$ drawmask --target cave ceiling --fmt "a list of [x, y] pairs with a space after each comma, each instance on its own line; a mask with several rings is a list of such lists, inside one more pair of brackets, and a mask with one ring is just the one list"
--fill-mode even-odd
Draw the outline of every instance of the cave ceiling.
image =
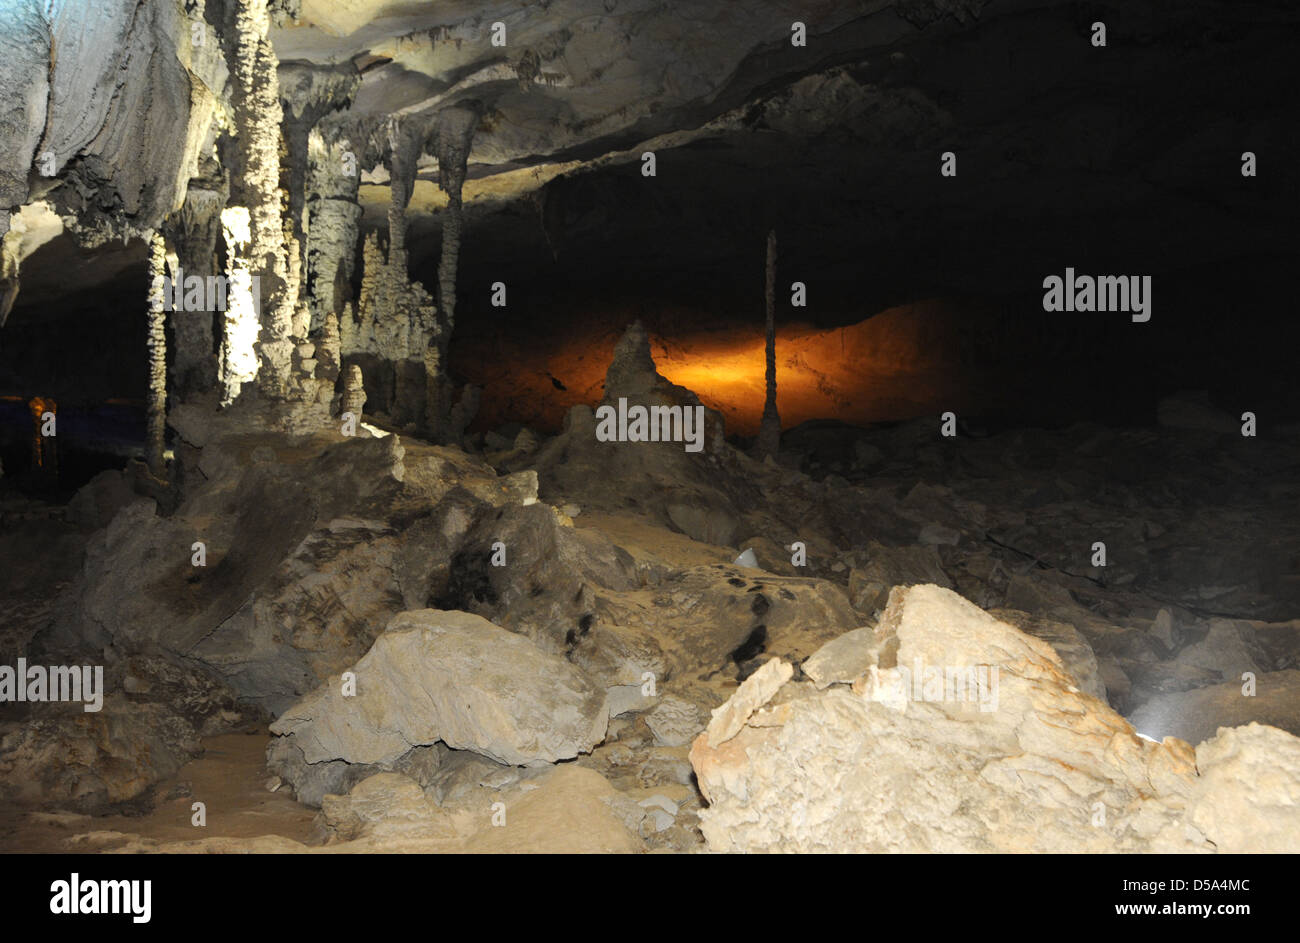
[[[383, 228], [391, 192], [379, 131], [393, 118], [419, 126], [450, 108], [467, 108], [479, 117], [468, 162], [466, 276], [509, 256], [514, 279], [542, 276], [558, 263], [618, 272], [629, 287], [658, 285], [669, 271], [696, 285], [715, 274], [753, 270], [767, 228], [782, 232], [782, 258], [838, 282], [870, 308], [935, 293], [1015, 291], [1020, 268], [1056, 270], [1062, 257], [1156, 269], [1275, 249], [1290, 230], [1283, 207], [1297, 197], [1295, 175], [1278, 175], [1247, 192], [1220, 170], [1236, 164], [1242, 139], [1261, 152], [1295, 153], [1296, 131], [1264, 119], [1296, 97], [1290, 63], [1262, 54], [1278, 32], [1300, 33], [1300, 10], [1285, 2], [1081, 3], [1023, 0], [874, 0], [782, 3], [763, 0], [556, 0], [547, 3], [284, 1], [271, 31], [287, 122], [306, 111], [326, 133], [357, 143], [366, 228]], [[83, 246], [112, 256], [77, 260], [81, 289], [122, 276], [121, 246], [113, 240], [155, 226], [212, 167], [204, 165], [223, 126], [220, 103], [229, 77], [216, 49], [187, 48], [184, 10], [115, 1], [95, 8], [56, 4], [55, 33], [85, 45], [89, 34], [118, 36], [73, 74], [17, 72], [44, 56], [16, 44], [26, 25], [20, 7], [6, 6], [14, 92], [0, 145], [13, 154], [53, 150], [58, 174], [0, 180], [9, 210], [47, 199]], [[412, 273], [432, 283], [442, 205], [435, 147], [421, 153], [409, 214]], [[24, 282], [25, 304], [45, 304], [65, 292], [68, 251], [35, 249]], [[1102, 56], [1085, 41], [1089, 23], [1107, 19], [1115, 39]], [[960, 177], [938, 186], [939, 154], [960, 154]], [[646, 150], [658, 155], [656, 186], [644, 186], [639, 170]], [[1234, 232], [1231, 246], [1206, 237], [1217, 221]], [[795, 20], [807, 25], [807, 46], [790, 43]], [[223, 4], [208, 0], [205, 17], [219, 21]], [[495, 23], [504, 25], [504, 46], [492, 45]]]

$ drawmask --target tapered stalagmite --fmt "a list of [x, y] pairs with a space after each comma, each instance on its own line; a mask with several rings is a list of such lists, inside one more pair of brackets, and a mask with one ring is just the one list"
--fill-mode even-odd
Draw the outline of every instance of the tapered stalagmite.
[[351, 364], [346, 368], [344, 376], [344, 388], [340, 406], [341, 414], [351, 413], [356, 419], [360, 420], [367, 397], [365, 391], [362, 371], [359, 365]]
[[149, 276], [150, 280], [147, 344], [149, 356], [149, 393], [147, 407], [146, 459], [150, 473], [157, 479], [166, 480], [165, 450], [166, 398], [166, 343], [165, 330], [166, 312], [164, 303], [166, 260], [166, 245], [162, 233], [154, 232], [150, 238]]
[[317, 345], [317, 358], [318, 364], [316, 372], [318, 378], [333, 381], [337, 380], [341, 369], [341, 341], [338, 315], [330, 311], [325, 317], [320, 333]]
[[471, 142], [478, 120], [477, 114], [469, 109], [453, 108], [439, 114], [438, 149], [440, 185], [448, 197], [448, 204], [443, 216], [442, 248], [439, 266], [439, 328], [431, 348], [426, 354], [426, 374], [428, 385], [428, 422], [431, 434], [436, 441], [445, 439], [452, 430], [449, 424], [451, 410], [449, 381], [445, 369], [448, 347], [454, 326], [456, 281], [463, 217], [462, 194]]
[[766, 303], [766, 340], [765, 344], [766, 366], [766, 395], [756, 449], [760, 456], [775, 455], [779, 449], [781, 428], [776, 399], [775, 316], [775, 287], [776, 241], [775, 231], [770, 231], [767, 238], [765, 299]]

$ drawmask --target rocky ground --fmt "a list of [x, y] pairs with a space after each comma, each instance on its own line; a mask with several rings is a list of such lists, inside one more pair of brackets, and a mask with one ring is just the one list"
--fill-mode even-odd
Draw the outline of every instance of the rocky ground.
[[[724, 440], [721, 416], [708, 411], [706, 449], [690, 454], [678, 443], [600, 443], [591, 406], [574, 406], [558, 435], [495, 432], [466, 452], [371, 428], [347, 438], [325, 412], [286, 410], [245, 397], [222, 413], [199, 398], [175, 410], [177, 485], [151, 495], [132, 473], [103, 473], [62, 508], [6, 497], [3, 513], [3, 663], [104, 664], [107, 694], [97, 714], [73, 704], [6, 704], [0, 718], [0, 844], [11, 850], [280, 851], [1295, 851], [1300, 844], [1300, 522], [1295, 516], [1300, 429], [1265, 426], [1242, 437], [1239, 422], [1191, 393], [1165, 401], [1156, 426], [997, 430], [962, 421], [958, 436], [943, 436], [939, 417], [865, 429], [811, 423], [786, 432], [779, 460], [758, 462]], [[644, 332], [632, 328], [617, 345], [604, 400], [694, 406], [695, 395], [656, 373]], [[925, 674], [929, 667], [981, 682], [962, 696]]]

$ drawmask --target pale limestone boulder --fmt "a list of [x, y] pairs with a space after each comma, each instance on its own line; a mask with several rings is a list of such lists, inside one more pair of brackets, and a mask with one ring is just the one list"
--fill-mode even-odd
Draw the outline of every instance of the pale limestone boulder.
[[1300, 851], [1300, 739], [1276, 728], [1253, 723], [1247, 726], [1220, 730], [1216, 737], [1201, 744], [1195, 749], [1200, 778], [1199, 788], [1193, 796], [1189, 818], [1203, 832], [1212, 837], [1220, 853], [1294, 854]]
[[[1235, 734], [1199, 757], [1183, 740], [1146, 740], [1103, 702], [1081, 691], [1052, 648], [938, 586], [896, 588], [880, 623], [877, 661], [850, 687], [833, 683], [820, 692], [811, 684], [786, 681], [774, 691], [765, 684], [760, 698], [742, 687], [717, 716], [730, 719], [716, 737], [703, 733], [692, 746], [691, 760], [709, 807], [701, 812], [701, 828], [711, 849], [719, 851], [988, 852], [1206, 852], [1233, 842], [1235, 850], [1263, 850], [1300, 839], [1294, 820], [1278, 812], [1300, 786], [1300, 770], [1288, 757], [1300, 742], [1288, 737], [1285, 750], [1256, 741], [1288, 734]], [[1261, 799], [1235, 782], [1253, 773], [1251, 764], [1265, 755], [1281, 757]], [[930, 668], [976, 669], [974, 693], [954, 685], [961, 672], [934, 675]], [[1257, 820], [1275, 822], [1283, 836], [1252, 839]], [[1213, 776], [1197, 777], [1197, 764], [1223, 764]], [[744, 718], [733, 737], [722, 736]], [[861, 653], [845, 645], [846, 658]]]
[[608, 718], [605, 688], [563, 658], [543, 652], [531, 642], [470, 613], [420, 609], [398, 615], [355, 667], [356, 695], [344, 696], [342, 677], [335, 676], [288, 709], [271, 728], [274, 734], [293, 737], [309, 764], [342, 759], [348, 762], [389, 766], [413, 747], [441, 741], [454, 749], [471, 750], [508, 765], [537, 766], [586, 753], [603, 739]]
[[879, 642], [877, 634], [873, 627], [863, 627], [846, 633], [829, 642], [806, 660], [801, 669], [814, 683], [819, 690], [835, 683], [853, 683], [865, 674], [879, 659]]
[[767, 662], [742, 683], [734, 695], [712, 713], [712, 718], [706, 730], [707, 744], [715, 748], [735, 736], [757, 710], [767, 704], [784, 683], [792, 677], [794, 667], [779, 659], [773, 659]]
[[1039, 617], [1013, 609], [996, 609], [991, 614], [1024, 632], [1049, 643], [1057, 654], [1081, 690], [1103, 701], [1107, 701], [1107, 692], [1095, 652], [1084, 636], [1071, 623]]

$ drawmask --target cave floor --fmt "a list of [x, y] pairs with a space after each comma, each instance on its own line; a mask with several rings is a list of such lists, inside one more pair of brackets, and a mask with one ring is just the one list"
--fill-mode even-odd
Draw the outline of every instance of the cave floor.
[[[508, 492], [525, 468], [541, 481], [540, 502], [506, 503], [489, 527], [515, 528], [512, 547], [546, 549], [530, 567], [503, 572], [501, 607], [468, 596], [434, 608], [475, 610], [592, 672], [640, 638], [652, 639], [668, 665], [657, 707], [636, 703], [610, 719], [606, 738], [588, 753], [537, 772], [487, 762], [469, 751], [446, 751], [428, 793], [455, 834], [337, 840], [321, 833], [319, 813], [276, 784], [267, 764], [268, 729], [204, 737], [203, 754], [154, 784], [134, 814], [79, 815], [70, 801], [0, 807], [0, 850], [8, 852], [221, 851], [695, 851], [704, 847], [697, 816], [704, 805], [687, 751], [714, 711], [769, 657], [799, 666], [831, 639], [880, 621], [892, 587], [936, 583], [1053, 646], [1078, 685], [1155, 740], [1171, 735], [1195, 744], [1213, 737], [1218, 727], [1260, 722], [1300, 731], [1300, 622], [1294, 619], [1300, 590], [1297, 451], [1288, 430], [1259, 442], [1241, 438], [1195, 401], [1166, 414], [1179, 427], [1118, 429], [1089, 424], [945, 439], [931, 419], [871, 428], [813, 424], [787, 433], [779, 462], [759, 462], [730, 451], [710, 465], [669, 444], [649, 464], [633, 444], [606, 447], [573, 430], [529, 453], [468, 454], [404, 439], [404, 496], [458, 482]], [[70, 586], [92, 529], [73, 527], [52, 504], [9, 499], [4, 550], [17, 563], [2, 585], [14, 645], [21, 647], [53, 612], [53, 599]], [[383, 440], [303, 446], [257, 457], [242, 437], [224, 444], [230, 470], [221, 488], [275, 461], [285, 475], [312, 475], [320, 456], [357, 455], [362, 463], [339, 473], [372, 482], [393, 458]], [[350, 573], [390, 572], [374, 556], [391, 534], [351, 523], [335, 529], [334, 557], [305, 558], [315, 580], [342, 582]], [[485, 828], [484, 812], [499, 793], [533, 814], [529, 830]], [[670, 804], [677, 819], [658, 832], [626, 823], [650, 803]], [[1241, 698], [1237, 680], [1244, 670], [1259, 677], [1260, 697]], [[389, 597], [367, 588], [347, 604], [391, 607]], [[563, 631], [585, 612], [595, 615], [591, 639]], [[303, 618], [334, 611], [317, 598], [304, 600]], [[206, 519], [202, 500], [167, 520]], [[790, 551], [793, 539], [807, 543], [808, 564], [796, 564]], [[206, 803], [206, 827], [191, 824], [196, 800]], [[737, 567], [737, 554], [753, 550], [758, 568]], [[284, 510], [276, 505], [257, 509], [271, 523]], [[430, 531], [406, 540], [425, 551]], [[1110, 559], [1098, 564], [1097, 540], [1107, 544]]]
[[197, 830], [192, 822], [195, 797], [202, 796], [209, 812], [204, 833], [232, 839], [251, 839], [271, 833], [305, 843], [310, 838], [315, 811], [295, 802], [290, 793], [267, 790], [266, 743], [269, 733], [265, 728], [244, 733], [225, 734], [203, 738], [203, 755], [182, 767], [178, 772], [159, 783], [154, 793], [161, 799], [145, 814], [93, 816], [67, 812], [26, 810], [8, 805], [0, 808], [0, 853], [110, 852], [143, 842], [178, 842], [194, 840]]

